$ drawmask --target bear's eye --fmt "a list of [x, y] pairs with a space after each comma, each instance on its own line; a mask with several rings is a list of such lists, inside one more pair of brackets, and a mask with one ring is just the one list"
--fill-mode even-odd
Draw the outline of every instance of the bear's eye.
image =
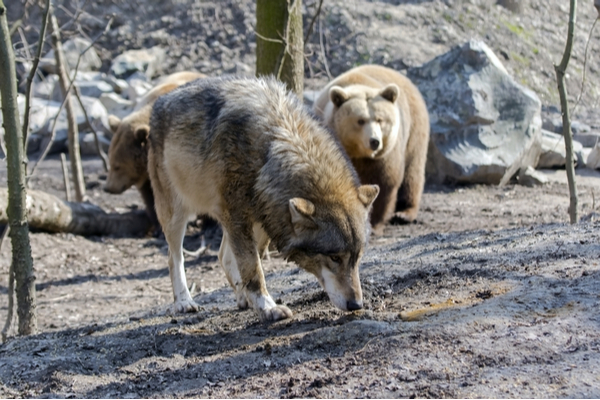
[[121, 167], [116, 166], [112, 167], [112, 168], [114, 172], [117, 172], [121, 169], [119, 168]]
[[365, 120], [361, 118], [362, 119], [358, 119], [357, 123], [359, 124], [357, 125], [363, 126], [365, 124]]
[[380, 124], [383, 122], [383, 119], [381, 118], [377, 118], [376, 121], [379, 125]]

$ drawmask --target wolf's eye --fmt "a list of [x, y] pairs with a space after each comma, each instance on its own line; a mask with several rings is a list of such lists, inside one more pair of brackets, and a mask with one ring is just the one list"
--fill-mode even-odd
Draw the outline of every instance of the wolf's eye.
[[361, 126], [365, 124], [365, 120], [361, 118], [362, 119], [358, 119], [357, 124]]
[[342, 263], [342, 259], [341, 257], [336, 255], [331, 255], [333, 256], [330, 256], [331, 261], [332, 261], [337, 264], [341, 264]]
[[380, 124], [383, 122], [383, 119], [381, 118], [377, 118], [376, 121], [379, 125]]

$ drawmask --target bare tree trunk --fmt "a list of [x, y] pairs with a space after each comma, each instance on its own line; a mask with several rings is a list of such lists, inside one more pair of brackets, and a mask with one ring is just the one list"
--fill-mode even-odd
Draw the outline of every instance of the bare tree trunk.
[[16, 65], [9, 32], [4, 3], [0, 0], [0, 77], [0, 95], [7, 149], [8, 199], [3, 209], [8, 213], [7, 223], [9, 223], [12, 248], [12, 263], [16, 284], [17, 312], [19, 320], [19, 334], [26, 335], [35, 333], [37, 329], [35, 280], [27, 220], [26, 197], [26, 189], [23, 140], [17, 103]]
[[67, 114], [68, 128], [68, 143], [69, 153], [74, 184], [75, 197], [76, 201], [81, 202], [85, 200], [85, 186], [81, 161], [78, 130], [76, 118], [71, 99], [71, 94], [69, 89], [70, 85], [68, 66], [65, 60], [60, 39], [60, 30], [52, 6], [50, 12], [50, 18], [52, 29], [52, 39], [54, 47], [58, 75], [62, 94], [65, 98], [65, 109]]
[[[141, 210], [125, 213], [107, 213], [99, 207], [88, 203], [66, 202], [53, 195], [41, 191], [29, 190], [27, 194], [28, 222], [31, 227], [50, 232], [65, 232], [88, 236], [95, 235], [137, 236], [147, 234], [152, 224], [145, 211]], [[0, 188], [0, 224], [7, 223], [7, 216], [5, 212], [7, 199], [7, 192], [5, 188]]]
[[566, 153], [566, 169], [568, 181], [570, 197], [569, 215], [571, 224], [578, 223], [578, 199], [574, 168], [573, 155], [573, 143], [568, 103], [565, 84], [565, 75], [567, 70], [571, 55], [576, 17], [577, 0], [570, 0], [570, 11], [568, 29], [567, 40], [563, 56], [560, 65], [555, 65], [555, 72], [556, 74], [561, 104], [563, 124], [562, 132], [564, 138]]
[[256, 72], [257, 76], [274, 75], [285, 84], [302, 99], [304, 71], [304, 64], [302, 22], [302, 0], [257, 0], [256, 12], [257, 22], [256, 26], [257, 38], [257, 63]]

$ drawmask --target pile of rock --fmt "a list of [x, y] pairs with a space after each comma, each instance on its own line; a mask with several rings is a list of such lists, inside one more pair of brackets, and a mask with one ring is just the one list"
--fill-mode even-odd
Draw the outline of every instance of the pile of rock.
[[[470, 40], [425, 64], [408, 70], [408, 75], [419, 88], [428, 106], [431, 122], [431, 138], [429, 146], [427, 169], [428, 181], [495, 184], [516, 177], [522, 183], [543, 182], [543, 176], [535, 176], [535, 168], [562, 168], [565, 164], [565, 152], [560, 111], [553, 107], [543, 109], [537, 95], [514, 80], [490, 48], [479, 40]], [[72, 72], [77, 69], [75, 81], [91, 123], [87, 121], [78, 101], [74, 100], [80, 137], [82, 155], [92, 155], [97, 153], [91, 126], [98, 132], [100, 142], [107, 152], [112, 134], [108, 125], [108, 114], [114, 114], [122, 118], [133, 110], [137, 100], [153, 86], [149, 81], [160, 72], [167, 52], [158, 46], [145, 50], [133, 50], [125, 52], [114, 59], [108, 73], [97, 72], [102, 63], [88, 41], [75, 39], [65, 43], [66, 58]], [[28, 153], [46, 148], [56, 118], [56, 135], [50, 153], [67, 151], [67, 122], [64, 110], [56, 117], [62, 100], [52, 51], [39, 63], [43, 78], [36, 79], [33, 92]], [[596, 146], [600, 133], [585, 124], [574, 122], [572, 128], [575, 140], [574, 149], [578, 167], [600, 168], [600, 146]], [[18, 99], [22, 116], [25, 102], [22, 94]], [[309, 103], [314, 92], [307, 91], [304, 97]], [[27, 68], [21, 68], [22, 73], [27, 74]]]
[[[73, 95], [73, 104], [76, 112], [82, 155], [93, 155], [97, 154], [92, 128], [97, 132], [103, 149], [107, 152], [112, 134], [108, 122], [108, 115], [113, 114], [122, 117], [130, 113], [135, 106], [137, 100], [147, 92], [153, 85], [150, 80], [161, 72], [161, 67], [164, 61], [165, 50], [159, 47], [142, 50], [134, 50], [128, 51], [115, 58], [108, 74], [96, 71], [101, 67], [100, 58], [88, 40], [76, 38], [64, 43], [65, 57], [81, 99], [89, 120], [87, 119], [77, 98]], [[40, 61], [39, 72], [33, 84], [30, 119], [30, 135], [28, 145], [28, 154], [43, 150], [50, 141], [52, 130], [56, 123], [55, 136], [49, 153], [67, 152], [67, 137], [68, 127], [65, 109], [58, 113], [63, 100], [58, 81], [53, 51], [49, 51]], [[27, 66], [20, 65], [19, 88], [24, 93], [26, 76], [29, 72]], [[19, 93], [18, 100], [21, 118], [23, 119], [25, 103], [25, 96]]]
[[[455, 48], [420, 67], [410, 69], [407, 74], [420, 89], [429, 108], [431, 124], [431, 137], [428, 154], [427, 175], [430, 182], [451, 182], [497, 184], [516, 176], [523, 183], [543, 182], [543, 176], [535, 176], [534, 169], [565, 167], [565, 147], [562, 135], [562, 119], [559, 111], [552, 113], [545, 112], [543, 121], [541, 103], [536, 94], [518, 83], [510, 76], [498, 58], [486, 44], [475, 39]], [[593, 132], [589, 126], [576, 122], [571, 125], [575, 138], [574, 151], [578, 167], [584, 167], [600, 132]]]

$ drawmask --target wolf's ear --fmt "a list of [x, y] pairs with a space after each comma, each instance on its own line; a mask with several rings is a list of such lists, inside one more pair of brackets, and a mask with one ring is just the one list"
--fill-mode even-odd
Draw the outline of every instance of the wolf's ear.
[[108, 120], [109, 126], [112, 132], [115, 133], [116, 133], [121, 123], [121, 119], [120, 119], [116, 116], [111, 114], [111, 115], [108, 116]]
[[330, 99], [337, 109], [338, 108], [344, 103], [344, 102], [348, 100], [349, 97], [346, 91], [342, 88], [338, 86], [334, 86], [330, 88], [329, 93]]
[[391, 84], [387, 86], [380, 92], [380, 96], [389, 101], [393, 103], [395, 102], [399, 95], [399, 91], [400, 91], [399, 87], [395, 84]]
[[291, 216], [291, 221], [295, 234], [301, 234], [305, 230], [310, 229], [314, 229], [316, 225], [312, 218], [315, 212], [315, 207], [313, 203], [308, 200], [301, 198], [293, 198], [289, 200], [289, 208]]
[[379, 187], [376, 185], [361, 185], [358, 190], [358, 197], [365, 207], [368, 208], [370, 207], [376, 198], [379, 193]]
[[143, 147], [147, 141], [149, 134], [150, 127], [147, 125], [142, 125], [138, 127], [137, 127], [135, 131], [134, 132], [134, 137], [137, 143], [141, 144]]

